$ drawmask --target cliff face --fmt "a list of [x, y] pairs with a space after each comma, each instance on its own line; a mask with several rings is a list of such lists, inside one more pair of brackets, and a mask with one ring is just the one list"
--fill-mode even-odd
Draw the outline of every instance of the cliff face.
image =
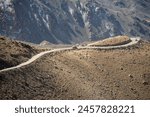
[[146, 38], [144, 39], [149, 39], [150, 35], [150, 4], [149, 0], [89, 0], [0, 0], [0, 35], [3, 35], [32, 42], [39, 43], [43, 40], [46, 40], [52, 43], [77, 43], [85, 41], [96, 40], [113, 36], [125, 34], [132, 36], [140, 36]]

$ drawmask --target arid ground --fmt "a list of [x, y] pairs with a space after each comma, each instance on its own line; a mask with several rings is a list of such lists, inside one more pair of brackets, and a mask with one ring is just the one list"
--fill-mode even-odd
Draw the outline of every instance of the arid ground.
[[38, 52], [39, 51], [34, 48], [26, 44], [14, 41], [14, 40], [4, 37], [0, 37], [0, 70], [4, 68], [11, 67], [19, 64], [25, 61], [26, 61], [34, 55], [38, 53]]
[[50, 53], [42, 57], [30, 64], [21, 68], [5, 72], [0, 73], [0, 99], [62, 99], [126, 99], [143, 99], [150, 99], [150, 42], [145, 41], [141, 41], [136, 45], [130, 47], [119, 49], [109, 49], [105, 50], [99, 49], [81, 49]]

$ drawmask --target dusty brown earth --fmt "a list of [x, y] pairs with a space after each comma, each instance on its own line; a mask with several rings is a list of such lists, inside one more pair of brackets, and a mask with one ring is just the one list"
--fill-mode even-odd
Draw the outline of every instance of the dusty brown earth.
[[1, 69], [14, 66], [19, 64], [25, 61], [26, 61], [34, 55], [38, 53], [38, 51], [34, 48], [28, 45], [24, 44], [20, 42], [17, 42], [8, 38], [4, 37], [0, 37], [0, 69]]
[[121, 49], [99, 50], [93, 49], [74, 50], [59, 52], [52, 53], [44, 56], [31, 64], [24, 67], [20, 69], [16, 69], [11, 71], [0, 73], [0, 99], [150, 99], [150, 42], [142, 42], [132, 47]]
[[131, 42], [130, 37], [126, 36], [115, 36], [117, 37], [113, 37], [98, 41], [94, 42], [89, 44], [89, 46], [113, 46], [126, 44], [130, 42]]

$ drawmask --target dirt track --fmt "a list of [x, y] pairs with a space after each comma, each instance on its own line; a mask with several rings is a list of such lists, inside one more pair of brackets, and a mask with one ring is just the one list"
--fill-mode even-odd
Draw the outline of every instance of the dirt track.
[[[39, 58], [46, 54], [53, 53], [53, 52], [57, 52], [69, 50], [72, 50], [72, 47], [68, 47], [70, 48], [63, 48], [55, 49], [43, 52], [40, 53], [32, 57], [32, 58], [25, 62], [13, 67], [7, 68], [0, 70], [0, 72], [4, 72], [12, 70], [17, 69], [30, 64]], [[131, 46], [139, 42], [141, 40], [138, 38], [131, 38], [131, 42], [123, 45], [114, 46], [102, 47], [92, 47], [88, 46], [84, 47], [79, 47], [79, 49], [115, 49], [125, 47]]]

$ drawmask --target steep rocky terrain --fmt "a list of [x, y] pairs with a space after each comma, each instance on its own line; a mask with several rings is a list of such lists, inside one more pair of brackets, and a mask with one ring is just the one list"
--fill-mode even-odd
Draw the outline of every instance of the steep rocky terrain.
[[131, 47], [124, 48], [120, 49], [112, 49], [102, 50], [90, 49], [74, 50], [58, 52], [51, 53], [46, 55], [32, 63], [28, 65], [21, 68], [10, 71], [0, 73], [0, 99], [150, 99], [150, 42], [142, 41], [140, 43]]
[[150, 35], [150, 4], [149, 0], [0, 0], [0, 35], [5, 35], [17, 39], [21, 39], [27, 41], [38, 43], [43, 42], [41, 41], [46, 40], [52, 43], [79, 43], [85, 41], [96, 40], [101, 39], [112, 36], [125, 34], [127, 35], [144, 37], [145, 39], [149, 39]]
[[34, 48], [30, 46], [20, 42], [17, 42], [8, 38], [4, 37], [0, 37], [0, 70], [6, 68], [10, 67], [15, 66], [25, 61], [26, 61], [34, 55], [38, 53], [38, 52], [39, 51]]

